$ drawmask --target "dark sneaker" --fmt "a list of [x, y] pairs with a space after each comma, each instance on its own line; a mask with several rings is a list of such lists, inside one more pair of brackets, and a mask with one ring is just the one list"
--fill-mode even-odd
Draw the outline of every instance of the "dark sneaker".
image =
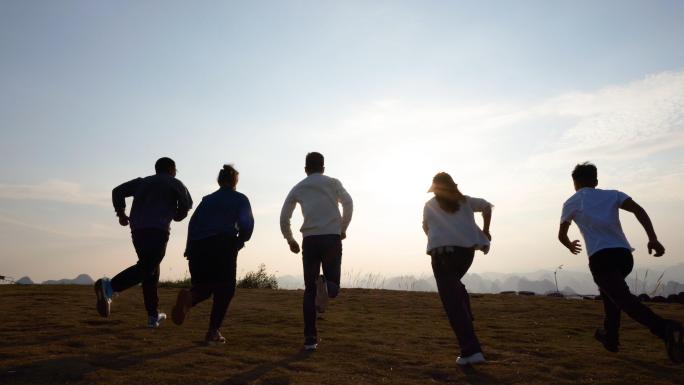
[[605, 349], [616, 354], [619, 350], [619, 341], [616, 339], [611, 339], [607, 337], [607, 334], [604, 329], [599, 328], [595, 330], [594, 338], [603, 345]]
[[205, 337], [205, 342], [208, 344], [224, 344], [226, 343], [226, 339], [221, 335], [219, 330], [215, 330], [211, 331], [208, 331]]
[[190, 291], [182, 288], [178, 294], [176, 303], [172, 310], [172, 321], [177, 325], [181, 325], [184, 321], [188, 314], [192, 306], [192, 295]]
[[673, 321], [668, 321], [666, 328], [665, 340], [668, 357], [675, 363], [680, 363], [684, 362], [684, 330], [679, 322]]
[[106, 318], [110, 315], [111, 305], [111, 295], [108, 295], [111, 290], [110, 288], [110, 283], [108, 278], [103, 278], [96, 281], [94, 285], [94, 289], [96, 296], [96, 305], [97, 311], [99, 315]]
[[457, 357], [456, 362], [458, 365], [463, 366], [484, 363], [487, 361], [481, 352], [477, 352], [469, 356], [461, 356]]
[[316, 294], [315, 303], [316, 309], [318, 313], [324, 313], [327, 307], [328, 301], [328, 296], [326, 278], [322, 275], [316, 280]]
[[158, 315], [156, 316], [149, 316], [148, 319], [147, 327], [150, 328], [158, 328], [160, 325], [162, 321], [166, 320], [167, 317], [165, 313], [158, 313]]
[[317, 348], [318, 342], [317, 337], [306, 337], [305, 339], [304, 346], [304, 350], [307, 351], [315, 351]]

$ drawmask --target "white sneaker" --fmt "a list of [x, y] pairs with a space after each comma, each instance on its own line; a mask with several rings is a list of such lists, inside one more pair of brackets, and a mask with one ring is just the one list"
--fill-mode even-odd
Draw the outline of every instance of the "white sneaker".
[[327, 284], [324, 276], [320, 275], [316, 282], [316, 297], [315, 302], [316, 310], [320, 313], [324, 313], [327, 307], [328, 301]]
[[474, 364], [485, 363], [486, 361], [482, 353], [478, 352], [469, 356], [463, 357], [459, 356], [456, 360], [456, 363], [463, 366], [468, 365]]
[[160, 325], [162, 321], [166, 320], [167, 317], [165, 313], [158, 313], [157, 317], [149, 316], [148, 319], [147, 327], [150, 328], [158, 328]]

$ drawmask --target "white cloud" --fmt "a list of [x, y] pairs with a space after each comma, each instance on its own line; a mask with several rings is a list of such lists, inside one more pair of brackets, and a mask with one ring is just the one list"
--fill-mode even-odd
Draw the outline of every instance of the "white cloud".
[[37, 184], [0, 184], [0, 199], [25, 200], [39, 200], [74, 204], [104, 206], [110, 204], [108, 196], [101, 193], [92, 193], [84, 192], [80, 184], [61, 180], [49, 180], [45, 182]]

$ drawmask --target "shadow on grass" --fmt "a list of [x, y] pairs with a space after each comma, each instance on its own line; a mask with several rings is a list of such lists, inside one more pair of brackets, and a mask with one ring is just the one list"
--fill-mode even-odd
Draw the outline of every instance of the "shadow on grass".
[[461, 368], [461, 369], [465, 377], [467, 384], [475, 385], [496, 384], [502, 384], [501, 380], [494, 377], [489, 374], [479, 371], [476, 367], [470, 366], [465, 366]]
[[0, 371], [0, 384], [52, 384], [83, 380], [85, 375], [103, 368], [114, 370], [121, 370], [134, 365], [143, 363], [151, 359], [159, 359], [186, 352], [198, 346], [197, 344], [191, 345], [159, 352], [137, 354], [133, 352], [127, 353], [104, 354], [93, 356], [74, 356], [38, 361], [23, 366], [4, 368]]
[[[219, 385], [240, 385], [252, 383], [277, 368], [286, 368], [291, 364], [305, 359], [314, 353], [305, 351], [300, 351], [292, 356], [281, 359], [281, 360], [269, 362], [258, 365], [247, 371], [239, 373], [224, 381], [219, 383]], [[279, 377], [277, 378], [271, 379], [270, 383], [277, 384], [290, 384], [290, 379], [286, 377]]]

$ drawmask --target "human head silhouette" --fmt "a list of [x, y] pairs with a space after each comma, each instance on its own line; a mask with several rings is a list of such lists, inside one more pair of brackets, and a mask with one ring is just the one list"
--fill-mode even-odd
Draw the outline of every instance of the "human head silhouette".
[[239, 176], [239, 172], [231, 165], [225, 164], [218, 174], [217, 181], [220, 187], [228, 187], [234, 190], [238, 182]]
[[325, 168], [324, 165], [324, 158], [322, 154], [317, 152], [311, 152], [307, 154], [305, 162], [305, 171], [308, 176], [314, 173], [323, 173]]
[[597, 169], [595, 165], [589, 162], [585, 162], [576, 165], [572, 173], [574, 185], [576, 191], [582, 188], [588, 187], [590, 188], [594, 188], [598, 185], [597, 173]]
[[157, 160], [155, 164], [155, 172], [158, 174], [168, 174], [175, 177], [176, 173], [176, 166], [174, 161], [170, 158], [166, 157], [162, 157]]

